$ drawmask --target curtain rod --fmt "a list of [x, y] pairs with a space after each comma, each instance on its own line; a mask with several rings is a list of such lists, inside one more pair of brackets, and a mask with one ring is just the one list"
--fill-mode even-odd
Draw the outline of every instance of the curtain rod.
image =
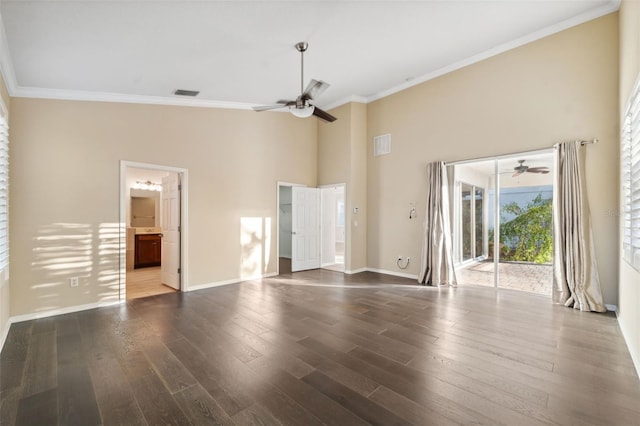
[[[552, 153], [556, 148], [558, 144], [554, 144], [551, 148], [544, 148], [536, 150], [516, 152], [505, 154], [471, 159], [467, 159], [454, 161], [446, 161], [444, 162], [446, 166], [459, 165], [467, 163], [471, 163], [485, 161], [489, 161], [499, 159], [504, 159], [512, 157], [516, 157], [524, 155], [531, 155], [542, 154], [546, 152]], [[592, 144], [596, 144], [600, 141], [596, 138], [589, 140], [581, 140], [580, 142], [581, 146]]]

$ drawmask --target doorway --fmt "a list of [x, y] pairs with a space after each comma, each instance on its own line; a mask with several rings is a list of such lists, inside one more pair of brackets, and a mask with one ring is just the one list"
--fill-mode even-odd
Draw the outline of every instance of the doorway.
[[345, 247], [346, 236], [345, 219], [345, 201], [346, 185], [342, 183], [318, 188], [312, 188], [297, 184], [278, 182], [277, 188], [278, 220], [278, 273], [283, 274], [305, 270], [323, 268], [343, 272], [344, 270], [346, 252]]
[[552, 283], [552, 256], [553, 252], [552, 225], [554, 166], [552, 149], [457, 163], [452, 166], [453, 180], [453, 220], [454, 258], [459, 284], [472, 284], [512, 289], [550, 296]]
[[344, 272], [345, 268], [345, 243], [346, 239], [345, 216], [345, 184], [333, 185], [320, 187], [321, 211], [321, 268], [335, 271]]
[[182, 223], [185, 212], [186, 170], [171, 167], [121, 161], [120, 212], [122, 230], [120, 248], [122, 256], [121, 267], [120, 294], [121, 299], [134, 299], [183, 290], [184, 274], [183, 261], [184, 255], [183, 244], [186, 231]]

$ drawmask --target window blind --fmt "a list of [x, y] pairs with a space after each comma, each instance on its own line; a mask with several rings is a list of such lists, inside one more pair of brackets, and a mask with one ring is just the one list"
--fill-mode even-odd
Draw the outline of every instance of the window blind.
[[622, 258], [640, 272], [640, 79], [634, 87], [623, 118], [621, 133], [621, 154], [622, 218]]

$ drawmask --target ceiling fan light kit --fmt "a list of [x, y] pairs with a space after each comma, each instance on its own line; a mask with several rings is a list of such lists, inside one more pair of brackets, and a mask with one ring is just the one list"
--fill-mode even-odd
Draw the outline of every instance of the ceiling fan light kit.
[[304, 53], [308, 47], [308, 42], [300, 42], [295, 44], [295, 48], [301, 55], [301, 79], [300, 86], [301, 94], [294, 100], [279, 100], [275, 105], [259, 106], [253, 107], [254, 111], [262, 111], [285, 108], [285, 107], [295, 116], [301, 118], [307, 118], [313, 115], [326, 122], [334, 122], [337, 118], [310, 103], [314, 99], [316, 98], [328, 88], [329, 84], [323, 81], [312, 79], [305, 90], [303, 90], [304, 84]]
[[293, 106], [289, 106], [289, 111], [295, 116], [299, 118], [307, 118], [313, 115], [315, 108], [313, 105], [308, 105], [304, 107], [300, 108], [299, 108], [294, 105]]

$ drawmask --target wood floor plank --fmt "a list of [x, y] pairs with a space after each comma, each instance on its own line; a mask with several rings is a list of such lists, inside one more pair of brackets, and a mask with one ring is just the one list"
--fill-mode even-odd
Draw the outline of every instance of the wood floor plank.
[[144, 353], [152, 365], [156, 373], [170, 393], [175, 393], [188, 388], [196, 384], [197, 380], [193, 376], [171, 352], [164, 344], [157, 342], [153, 342], [144, 346]]
[[54, 321], [45, 323], [52, 325], [46, 327], [53, 331], [40, 331], [31, 335], [29, 347], [24, 369], [24, 375], [22, 387], [22, 398], [26, 397], [44, 392], [53, 389], [57, 386], [57, 363], [56, 340]]
[[282, 422], [278, 421], [268, 410], [258, 403], [252, 405], [235, 414], [232, 419], [235, 424], [239, 426], [274, 426], [278, 425], [285, 426]]
[[57, 396], [57, 389], [54, 388], [37, 393], [24, 397], [19, 401], [15, 425], [52, 425], [58, 423]]
[[98, 405], [105, 425], [147, 425], [128, 380], [118, 360], [114, 356], [110, 355], [91, 358], [88, 362]]
[[394, 425], [402, 425], [409, 424], [408, 422], [370, 400], [360, 395], [339, 383], [334, 381], [320, 372], [316, 371], [302, 378], [303, 381], [337, 402], [372, 425], [383, 425], [387, 426]]
[[159, 377], [154, 374], [150, 374], [138, 378], [130, 382], [135, 397], [146, 420], [149, 425], [184, 425], [189, 424], [189, 421], [177, 403], [165, 387]]
[[90, 375], [88, 369], [82, 364], [74, 365], [71, 364], [58, 367], [58, 420], [61, 424], [74, 425], [101, 425], [102, 421], [98, 407]]
[[409, 422], [418, 425], [435, 425], [442, 426], [459, 424], [437, 412], [421, 405], [381, 385], [370, 397], [371, 400]]
[[225, 411], [231, 417], [255, 403], [255, 399], [250, 396], [248, 391], [244, 389], [236, 383], [228, 383], [217, 369], [213, 363], [214, 359], [204, 355], [204, 353], [193, 346], [187, 340], [171, 342], [167, 346], [172, 352], [183, 364], [198, 381], [201, 385], [215, 400]]
[[17, 415], [19, 402], [21, 397], [21, 388], [18, 386], [8, 388], [0, 392], [0, 425], [11, 425], [15, 424]]
[[357, 416], [334, 400], [326, 396], [311, 386], [282, 370], [274, 369], [261, 370], [261, 374], [268, 377], [271, 384], [278, 388], [301, 406], [314, 415], [325, 424], [330, 425], [351, 425], [355, 426], [368, 424], [364, 420]]
[[233, 421], [224, 410], [207, 392], [199, 383], [175, 393], [174, 397], [192, 425], [196, 426], [215, 425], [234, 425]]

